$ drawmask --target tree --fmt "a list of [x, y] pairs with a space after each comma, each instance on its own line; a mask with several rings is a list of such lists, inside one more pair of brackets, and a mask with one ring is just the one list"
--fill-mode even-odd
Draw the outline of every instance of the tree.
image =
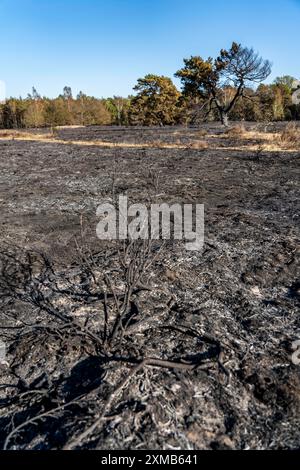
[[0, 108], [0, 126], [7, 129], [14, 128], [23, 128], [26, 124], [25, 119], [25, 115], [27, 107], [26, 102], [20, 98], [21, 99], [10, 98], [3, 103]]
[[151, 125], [171, 125], [175, 123], [178, 115], [178, 105], [180, 94], [170, 78], [163, 76], [149, 74], [142, 78], [138, 79], [137, 85], [133, 89], [138, 92], [132, 99], [129, 113], [130, 115], [130, 121], [132, 124]]
[[106, 101], [107, 108], [112, 115], [113, 121], [113, 123], [119, 125], [119, 126], [128, 124], [128, 112], [130, 104], [130, 100], [129, 98], [125, 98], [118, 96], [113, 96], [113, 98], [108, 98]]
[[273, 94], [273, 120], [281, 120], [290, 119], [291, 117], [290, 113], [289, 108], [292, 104], [292, 98], [291, 93], [287, 85], [283, 84], [272, 84], [271, 87]]
[[73, 124], [73, 117], [68, 108], [68, 103], [62, 96], [52, 100], [47, 100], [45, 105], [44, 114], [45, 124], [52, 127], [57, 126], [69, 125]]
[[285, 76], [278, 77], [274, 80], [274, 84], [277, 85], [282, 85], [286, 87], [289, 91], [291, 93], [294, 88], [296, 83], [297, 83], [297, 79], [289, 75], [285, 75]]
[[111, 124], [111, 114], [105, 105], [104, 100], [100, 100], [93, 97], [88, 96], [81, 91], [80, 91], [75, 102], [74, 102], [76, 117], [76, 123], [80, 125], [86, 126], [91, 125], [107, 125]]
[[41, 99], [41, 97], [39, 93], [37, 91], [35, 87], [32, 87], [32, 94], [28, 93], [27, 99], [37, 101]]
[[27, 106], [25, 118], [25, 127], [35, 127], [33, 128], [43, 127], [45, 123], [44, 120], [44, 108], [45, 102], [37, 91], [35, 87], [32, 87], [32, 94], [28, 94], [27, 99]]
[[65, 100], [69, 100], [73, 99], [72, 91], [71, 87], [67, 86], [65, 86], [63, 90], [63, 96]]
[[63, 93], [62, 97], [65, 101], [67, 103], [68, 113], [71, 114], [71, 107], [73, 99], [72, 91], [71, 87], [67, 86], [66, 85], [63, 89]]
[[268, 122], [273, 120], [273, 103], [274, 99], [273, 92], [272, 88], [268, 85], [262, 84], [257, 88], [256, 95], [259, 101], [259, 105], [260, 111], [259, 120], [262, 121]]
[[[203, 100], [207, 115], [214, 109], [216, 109], [223, 124], [228, 127], [229, 114], [232, 110], [237, 102], [244, 94], [245, 89], [252, 83], [261, 83], [271, 74], [271, 66], [270, 62], [261, 58], [254, 50], [243, 47], [239, 44], [233, 42], [231, 48], [227, 50], [222, 49], [219, 56], [214, 61], [211, 57], [204, 61], [200, 56], [193, 56], [189, 59], [184, 59], [184, 67], [174, 75], [182, 80], [183, 88], [183, 93], [187, 95], [196, 96]], [[233, 89], [235, 91], [228, 93], [229, 89]]]
[[290, 107], [291, 107], [292, 103], [291, 95], [286, 85], [280, 84], [274, 84], [268, 85], [262, 84], [256, 89], [255, 97], [257, 101], [259, 111], [260, 112], [256, 113], [255, 120], [270, 121], [288, 120], [292, 118]]
[[[237, 100], [234, 106], [229, 114], [229, 119], [237, 121], [255, 121], [260, 120], [261, 116], [260, 104], [259, 99], [256, 95], [256, 92], [251, 88], [246, 87], [243, 93], [244, 99]], [[235, 89], [232, 90], [235, 92]]]

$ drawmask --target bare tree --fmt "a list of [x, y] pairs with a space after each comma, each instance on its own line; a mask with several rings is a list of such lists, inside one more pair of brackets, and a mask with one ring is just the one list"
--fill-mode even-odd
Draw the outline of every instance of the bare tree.
[[[233, 42], [230, 50], [221, 50], [218, 58], [214, 60], [211, 58], [205, 61], [200, 56], [193, 56], [189, 59], [184, 60], [184, 67], [175, 74], [182, 81], [184, 94], [192, 96], [199, 97], [204, 104], [203, 108], [207, 117], [214, 108], [218, 112], [223, 125], [228, 126], [229, 117], [228, 116], [239, 98], [243, 96], [244, 90], [252, 83], [260, 83], [266, 79], [271, 73], [271, 63], [267, 60], [262, 59], [254, 50], [243, 47], [239, 44]], [[227, 93], [230, 88], [234, 90], [233, 93]]]

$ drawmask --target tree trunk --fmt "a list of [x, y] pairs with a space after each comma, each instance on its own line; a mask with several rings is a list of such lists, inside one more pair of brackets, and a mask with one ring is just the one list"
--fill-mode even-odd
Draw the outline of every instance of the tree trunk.
[[224, 111], [220, 111], [221, 120], [222, 124], [226, 127], [229, 127], [229, 119], [228, 114]]

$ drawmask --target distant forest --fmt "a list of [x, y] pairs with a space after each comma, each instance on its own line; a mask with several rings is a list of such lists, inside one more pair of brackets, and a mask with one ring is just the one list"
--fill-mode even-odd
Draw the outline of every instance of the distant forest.
[[219, 55], [214, 61], [211, 57], [204, 61], [199, 55], [184, 60], [184, 67], [174, 75], [182, 81], [182, 91], [178, 90], [170, 78], [151, 74], [139, 79], [134, 89], [135, 94], [126, 98], [118, 96], [99, 99], [80, 92], [75, 98], [70, 87], [65, 86], [61, 95], [54, 99], [40, 96], [35, 87], [26, 98], [9, 98], [0, 105], [0, 127], [5, 129], [20, 128], [35, 128], [77, 125], [81, 126], [102, 125], [138, 125], [151, 126], [178, 125], [191, 125], [206, 121], [221, 120], [225, 126], [229, 120], [264, 122], [300, 119], [300, 104], [293, 104], [292, 94], [300, 84], [294, 77], [288, 76], [279, 77], [271, 84], [262, 84], [271, 73], [271, 64], [261, 58], [251, 49], [247, 49], [236, 43], [232, 43], [230, 50], [221, 50]]

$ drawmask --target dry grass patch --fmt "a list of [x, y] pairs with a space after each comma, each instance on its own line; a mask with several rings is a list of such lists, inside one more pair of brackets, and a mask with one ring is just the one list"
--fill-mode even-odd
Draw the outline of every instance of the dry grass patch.
[[60, 130], [69, 129], [82, 129], [86, 127], [87, 126], [81, 125], [64, 125], [62, 126], [56, 126], [56, 128]]
[[281, 132], [270, 132], [266, 131], [264, 132], [255, 128], [250, 130], [246, 130], [243, 124], [232, 127], [225, 131], [220, 137], [227, 140], [231, 139], [233, 143], [239, 143], [240, 149], [247, 148], [247, 151], [251, 149], [255, 152], [259, 149], [263, 148], [265, 152], [266, 150], [271, 152], [284, 150], [289, 151], [300, 150], [300, 128], [294, 123], [288, 123]]
[[52, 133], [37, 134], [24, 131], [20, 131], [11, 129], [13, 130], [1, 130], [0, 133], [0, 139], [15, 140], [13, 139], [26, 140], [41, 140], [53, 138], [54, 134]]
[[206, 141], [200, 140], [196, 140], [188, 144], [187, 148], [191, 149], [200, 150], [206, 150], [208, 147], [208, 143]]
[[237, 139], [241, 139], [246, 137], [245, 136], [247, 135], [247, 132], [243, 124], [239, 124], [241, 125], [236, 125], [227, 129], [224, 135], [229, 138]]
[[295, 123], [290, 123], [286, 125], [286, 126], [280, 134], [279, 137], [279, 144], [287, 148], [294, 149], [300, 149], [300, 130], [296, 125]]
[[[152, 148], [164, 148], [166, 145], [166, 143], [158, 139], [152, 141], [148, 143], [147, 142], [147, 147]], [[145, 145], [144, 143], [143, 145]]]
[[202, 136], [202, 138], [207, 136], [208, 135], [208, 131], [204, 129], [199, 130], [197, 133], [197, 135], [200, 139]]

